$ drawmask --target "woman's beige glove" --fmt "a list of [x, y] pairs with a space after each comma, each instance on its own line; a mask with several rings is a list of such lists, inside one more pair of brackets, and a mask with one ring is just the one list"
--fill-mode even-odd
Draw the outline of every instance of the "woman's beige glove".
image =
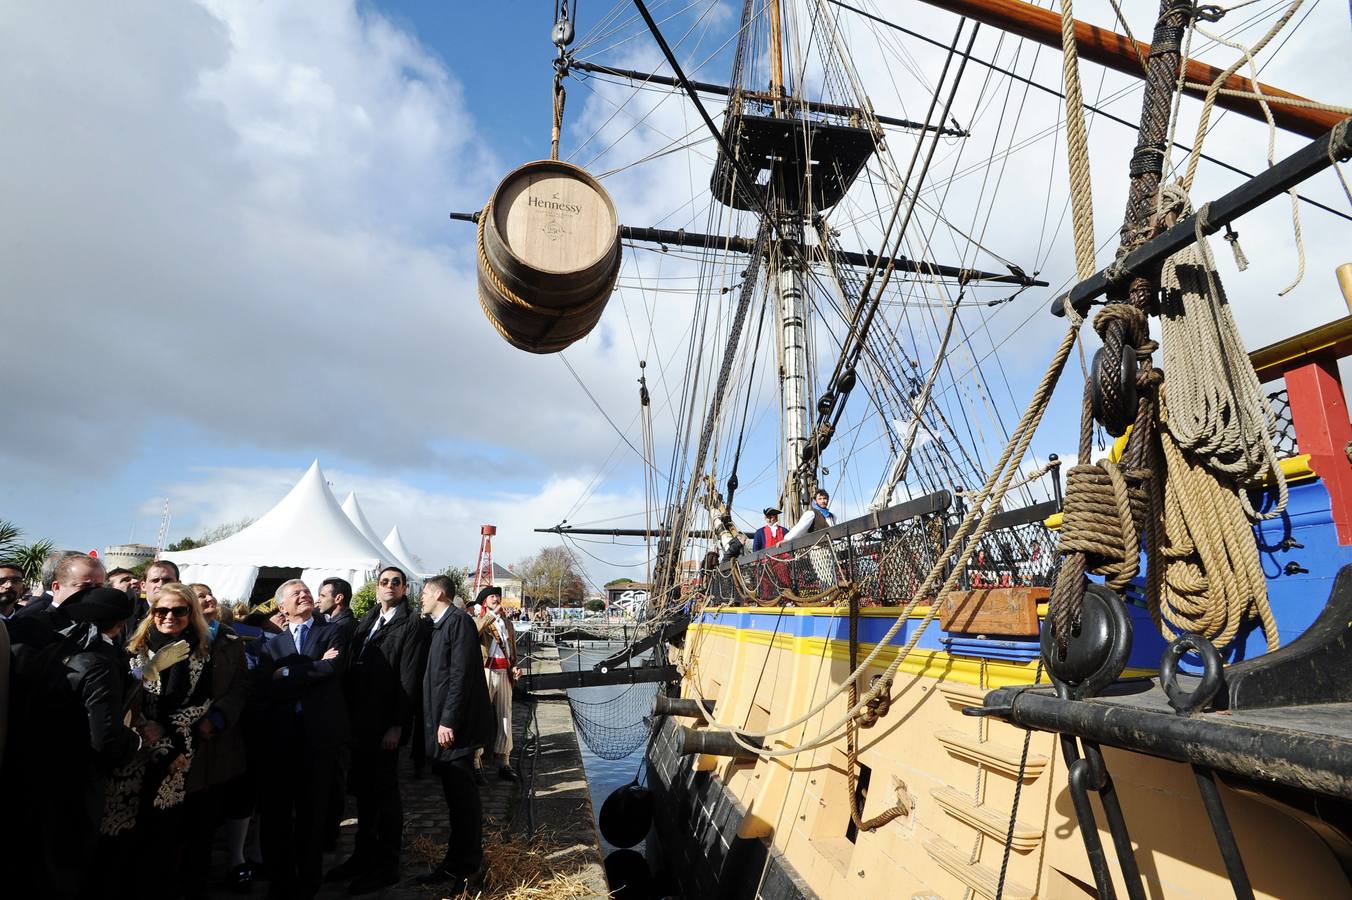
[[167, 645], [151, 655], [148, 661], [142, 668], [142, 681], [157, 681], [161, 672], [187, 658], [190, 652], [190, 646], [186, 641], [180, 640]]

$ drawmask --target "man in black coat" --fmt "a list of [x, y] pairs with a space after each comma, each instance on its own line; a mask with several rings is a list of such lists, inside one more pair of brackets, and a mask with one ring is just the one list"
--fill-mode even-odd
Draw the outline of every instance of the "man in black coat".
[[321, 622], [315, 615], [312, 594], [303, 581], [294, 578], [277, 589], [277, 605], [286, 616], [286, 625], [262, 646], [255, 674], [263, 748], [268, 762], [261, 805], [263, 851], [271, 879], [268, 898], [313, 898], [321, 884], [323, 846], [323, 820], [337, 762], [338, 748], [348, 738], [348, 721], [339, 679], [347, 663], [340, 627]]
[[317, 609], [327, 623], [337, 625], [341, 628], [345, 640], [349, 646], [358, 626], [358, 621], [351, 611], [352, 591], [351, 585], [346, 579], [331, 577], [322, 581], [316, 601]]
[[385, 567], [377, 578], [377, 602], [355, 629], [345, 682], [352, 733], [352, 763], [348, 781], [357, 800], [358, 822], [354, 855], [329, 873], [328, 881], [352, 879], [349, 890], [356, 895], [398, 883], [403, 814], [397, 774], [398, 751], [412, 736], [414, 711], [421, 686], [419, 619], [406, 604], [407, 576], [398, 567]]
[[432, 619], [426, 667], [423, 677], [424, 725], [427, 755], [440, 779], [448, 809], [450, 827], [446, 853], [441, 864], [434, 871], [417, 879], [420, 884], [452, 883], [442, 893], [459, 894], [482, 864], [482, 807], [472, 768], [475, 750], [494, 741], [495, 719], [485, 680], [477, 628], [468, 614], [453, 605], [453, 584], [444, 576], [435, 576], [425, 583], [422, 594], [422, 611]]
[[[337, 577], [323, 579], [315, 599], [316, 617], [341, 629], [342, 641], [339, 648], [347, 659], [351, 659], [349, 651], [358, 623], [350, 608], [353, 593], [350, 581]], [[348, 791], [348, 772], [351, 764], [349, 748], [345, 746], [340, 749], [325, 816], [325, 850], [332, 850], [336, 846]]]
[[76, 897], [85, 874], [97, 879], [92, 863], [104, 806], [104, 787], [108, 773], [131, 760], [145, 742], [159, 739], [159, 725], [150, 721], [136, 731], [123, 724], [130, 679], [124, 656], [113, 644], [134, 606], [126, 592], [95, 586], [69, 596], [62, 606], [74, 623], [32, 662], [42, 669], [24, 696], [15, 698], [23, 713], [16, 724], [13, 764], [22, 764], [23, 772], [10, 768], [8, 777], [15, 812], [29, 816], [32, 840], [25, 843], [25, 851], [11, 855], [16, 869], [8, 882], [17, 896]]

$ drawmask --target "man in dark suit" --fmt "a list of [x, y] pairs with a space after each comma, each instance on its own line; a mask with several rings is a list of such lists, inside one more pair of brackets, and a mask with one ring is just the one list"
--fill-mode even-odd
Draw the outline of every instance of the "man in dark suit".
[[449, 815], [449, 831], [446, 854], [438, 868], [416, 880], [421, 884], [451, 883], [442, 892], [453, 896], [463, 891], [482, 863], [482, 805], [471, 767], [476, 749], [492, 743], [495, 733], [494, 713], [487, 690], [477, 628], [471, 616], [453, 605], [453, 585], [446, 576], [437, 576], [427, 580], [422, 591], [422, 611], [432, 619], [423, 688], [425, 740], [428, 758], [440, 777]]
[[[350, 608], [353, 591], [350, 582], [343, 578], [331, 577], [321, 582], [318, 594], [315, 599], [316, 617], [341, 629], [342, 640], [339, 648], [347, 659], [351, 660], [350, 648], [358, 623]], [[334, 780], [331, 788], [324, 821], [325, 835], [324, 847], [327, 852], [335, 848], [344, 814], [349, 785], [348, 776], [351, 762], [349, 746], [343, 746], [339, 751]]]
[[277, 606], [286, 615], [286, 625], [262, 647], [255, 673], [261, 708], [259, 712], [267, 763], [262, 805], [262, 847], [271, 878], [268, 898], [312, 898], [320, 888], [323, 850], [323, 818], [334, 777], [338, 748], [348, 737], [347, 715], [339, 680], [347, 661], [340, 628], [315, 618], [312, 594], [303, 581], [295, 579], [285, 582], [276, 593]]
[[349, 890], [353, 894], [365, 893], [398, 883], [403, 814], [397, 774], [398, 751], [410, 739], [417, 696], [421, 688], [419, 619], [406, 605], [407, 577], [398, 567], [385, 567], [377, 578], [377, 603], [358, 624], [351, 646], [350, 663], [345, 682], [352, 733], [352, 762], [349, 781], [357, 800], [358, 824], [354, 855], [327, 875], [329, 881], [352, 879]]
[[349, 646], [358, 626], [358, 621], [351, 611], [352, 587], [346, 579], [331, 577], [322, 581], [316, 601], [316, 607], [326, 623], [337, 625], [341, 628], [346, 643], [344, 647]]

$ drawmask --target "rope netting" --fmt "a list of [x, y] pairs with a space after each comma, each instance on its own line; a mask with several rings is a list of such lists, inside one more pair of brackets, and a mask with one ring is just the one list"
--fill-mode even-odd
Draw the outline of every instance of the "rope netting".
[[578, 733], [589, 750], [596, 756], [609, 760], [618, 760], [628, 757], [644, 746], [648, 739], [656, 684], [630, 684], [625, 690], [615, 696], [600, 700], [590, 701], [575, 697], [576, 691], [568, 691], [568, 701]]

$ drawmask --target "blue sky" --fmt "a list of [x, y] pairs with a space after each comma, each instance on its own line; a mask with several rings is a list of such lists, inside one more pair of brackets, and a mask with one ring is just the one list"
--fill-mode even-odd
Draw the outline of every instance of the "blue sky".
[[[481, 523], [499, 524], [498, 560], [512, 563], [546, 543], [529, 529], [566, 519], [638, 526], [644, 509], [641, 466], [560, 360], [512, 352], [485, 323], [473, 295], [472, 228], [446, 219], [447, 211], [477, 209], [507, 170], [548, 151], [552, 2], [243, 3], [147, 1], [120, 6], [34, 1], [0, 8], [0, 120], [17, 124], [0, 144], [0, 326], [7, 420], [0, 446], [0, 515], [39, 537], [82, 550], [128, 540], [153, 542], [166, 495], [174, 515], [169, 539], [265, 512], [317, 457], [339, 495], [355, 489], [378, 532], [395, 525], [429, 566], [471, 561]], [[571, 81], [563, 152], [606, 177], [625, 222], [701, 229], [707, 222], [687, 201], [707, 183], [708, 146], [685, 99], [603, 81]], [[611, 420], [636, 444], [638, 360], [648, 360], [660, 465], [667, 467], [684, 350], [678, 340], [692, 324], [687, 261], [631, 248], [619, 290], [596, 333], [566, 357]], [[1071, 274], [1069, 228], [1033, 230], [1028, 210], [1060, 212], [1060, 133], [1036, 137], [1035, 123], [1055, 123], [1057, 109], [1030, 97], [1017, 124], [997, 118], [1004, 91], [997, 84], [973, 122], [972, 160], [1016, 132], [1029, 146], [1012, 150], [987, 242], [1016, 261], [1036, 260], [1055, 285]], [[1345, 255], [1346, 235], [1329, 216], [1305, 212], [1308, 275], [1302, 286], [1279, 302], [1273, 295], [1295, 272], [1289, 211], [1279, 202], [1268, 217], [1240, 224], [1253, 267], [1231, 292], [1246, 336], [1257, 345], [1342, 313], [1328, 270]], [[963, 319], [974, 335], [970, 362], [989, 376], [990, 391], [948, 395], [954, 415], [970, 412], [990, 447], [999, 443], [986, 406], [1013, 415], [1061, 326], [1037, 314], [1047, 292]], [[1263, 78], [1335, 102], [1352, 81], [1346, 9], [1324, 0]], [[921, 46], [898, 48], [852, 22], [841, 25], [879, 111], [920, 116], [937, 57]], [[732, 3], [652, 4], [687, 61], [714, 59], [697, 76], [724, 80]], [[761, 370], [738, 506], [746, 525], [775, 494], [772, 459], [775, 421]], [[1130, 135], [1092, 122], [1097, 236], [1107, 249], [1119, 216]], [[886, 454], [862, 429], [855, 462], [827, 459], [844, 509], [862, 511]], [[605, 63], [642, 68], [660, 60], [649, 38], [632, 22], [586, 51]], [[1263, 164], [1265, 130], [1227, 118], [1207, 148], [1254, 171]], [[1074, 363], [1035, 452], [1073, 449], [1079, 376]], [[593, 580], [643, 572], [640, 548], [582, 545]], [[955, 180], [945, 201], [969, 227], [982, 183], [980, 172]], [[908, 23], [946, 40], [957, 19], [917, 3], [905, 6]], [[1032, 53], [986, 31], [977, 52], [1026, 67]], [[630, 6], [583, 2], [580, 39], [614, 8], [623, 24]], [[935, 256], [993, 264], [938, 229]], [[1129, 80], [1087, 71], [1090, 98], [1114, 96]], [[687, 131], [703, 144], [627, 168]], [[1204, 168], [1196, 196], [1215, 196], [1235, 179]], [[1077, 15], [1110, 26], [1107, 3], [1081, 3]], [[1328, 175], [1311, 188], [1323, 201], [1347, 207]], [[868, 406], [856, 395], [846, 424], [866, 426]], [[1054, 82], [1056, 58], [1041, 54], [1036, 77]], [[952, 144], [941, 163], [952, 176], [966, 165]], [[1135, 117], [1135, 94], [1110, 101], [1117, 114]], [[894, 154], [909, 153], [908, 137], [894, 136]], [[1301, 143], [1280, 135], [1278, 156]], [[867, 245], [866, 229], [846, 236]]]

